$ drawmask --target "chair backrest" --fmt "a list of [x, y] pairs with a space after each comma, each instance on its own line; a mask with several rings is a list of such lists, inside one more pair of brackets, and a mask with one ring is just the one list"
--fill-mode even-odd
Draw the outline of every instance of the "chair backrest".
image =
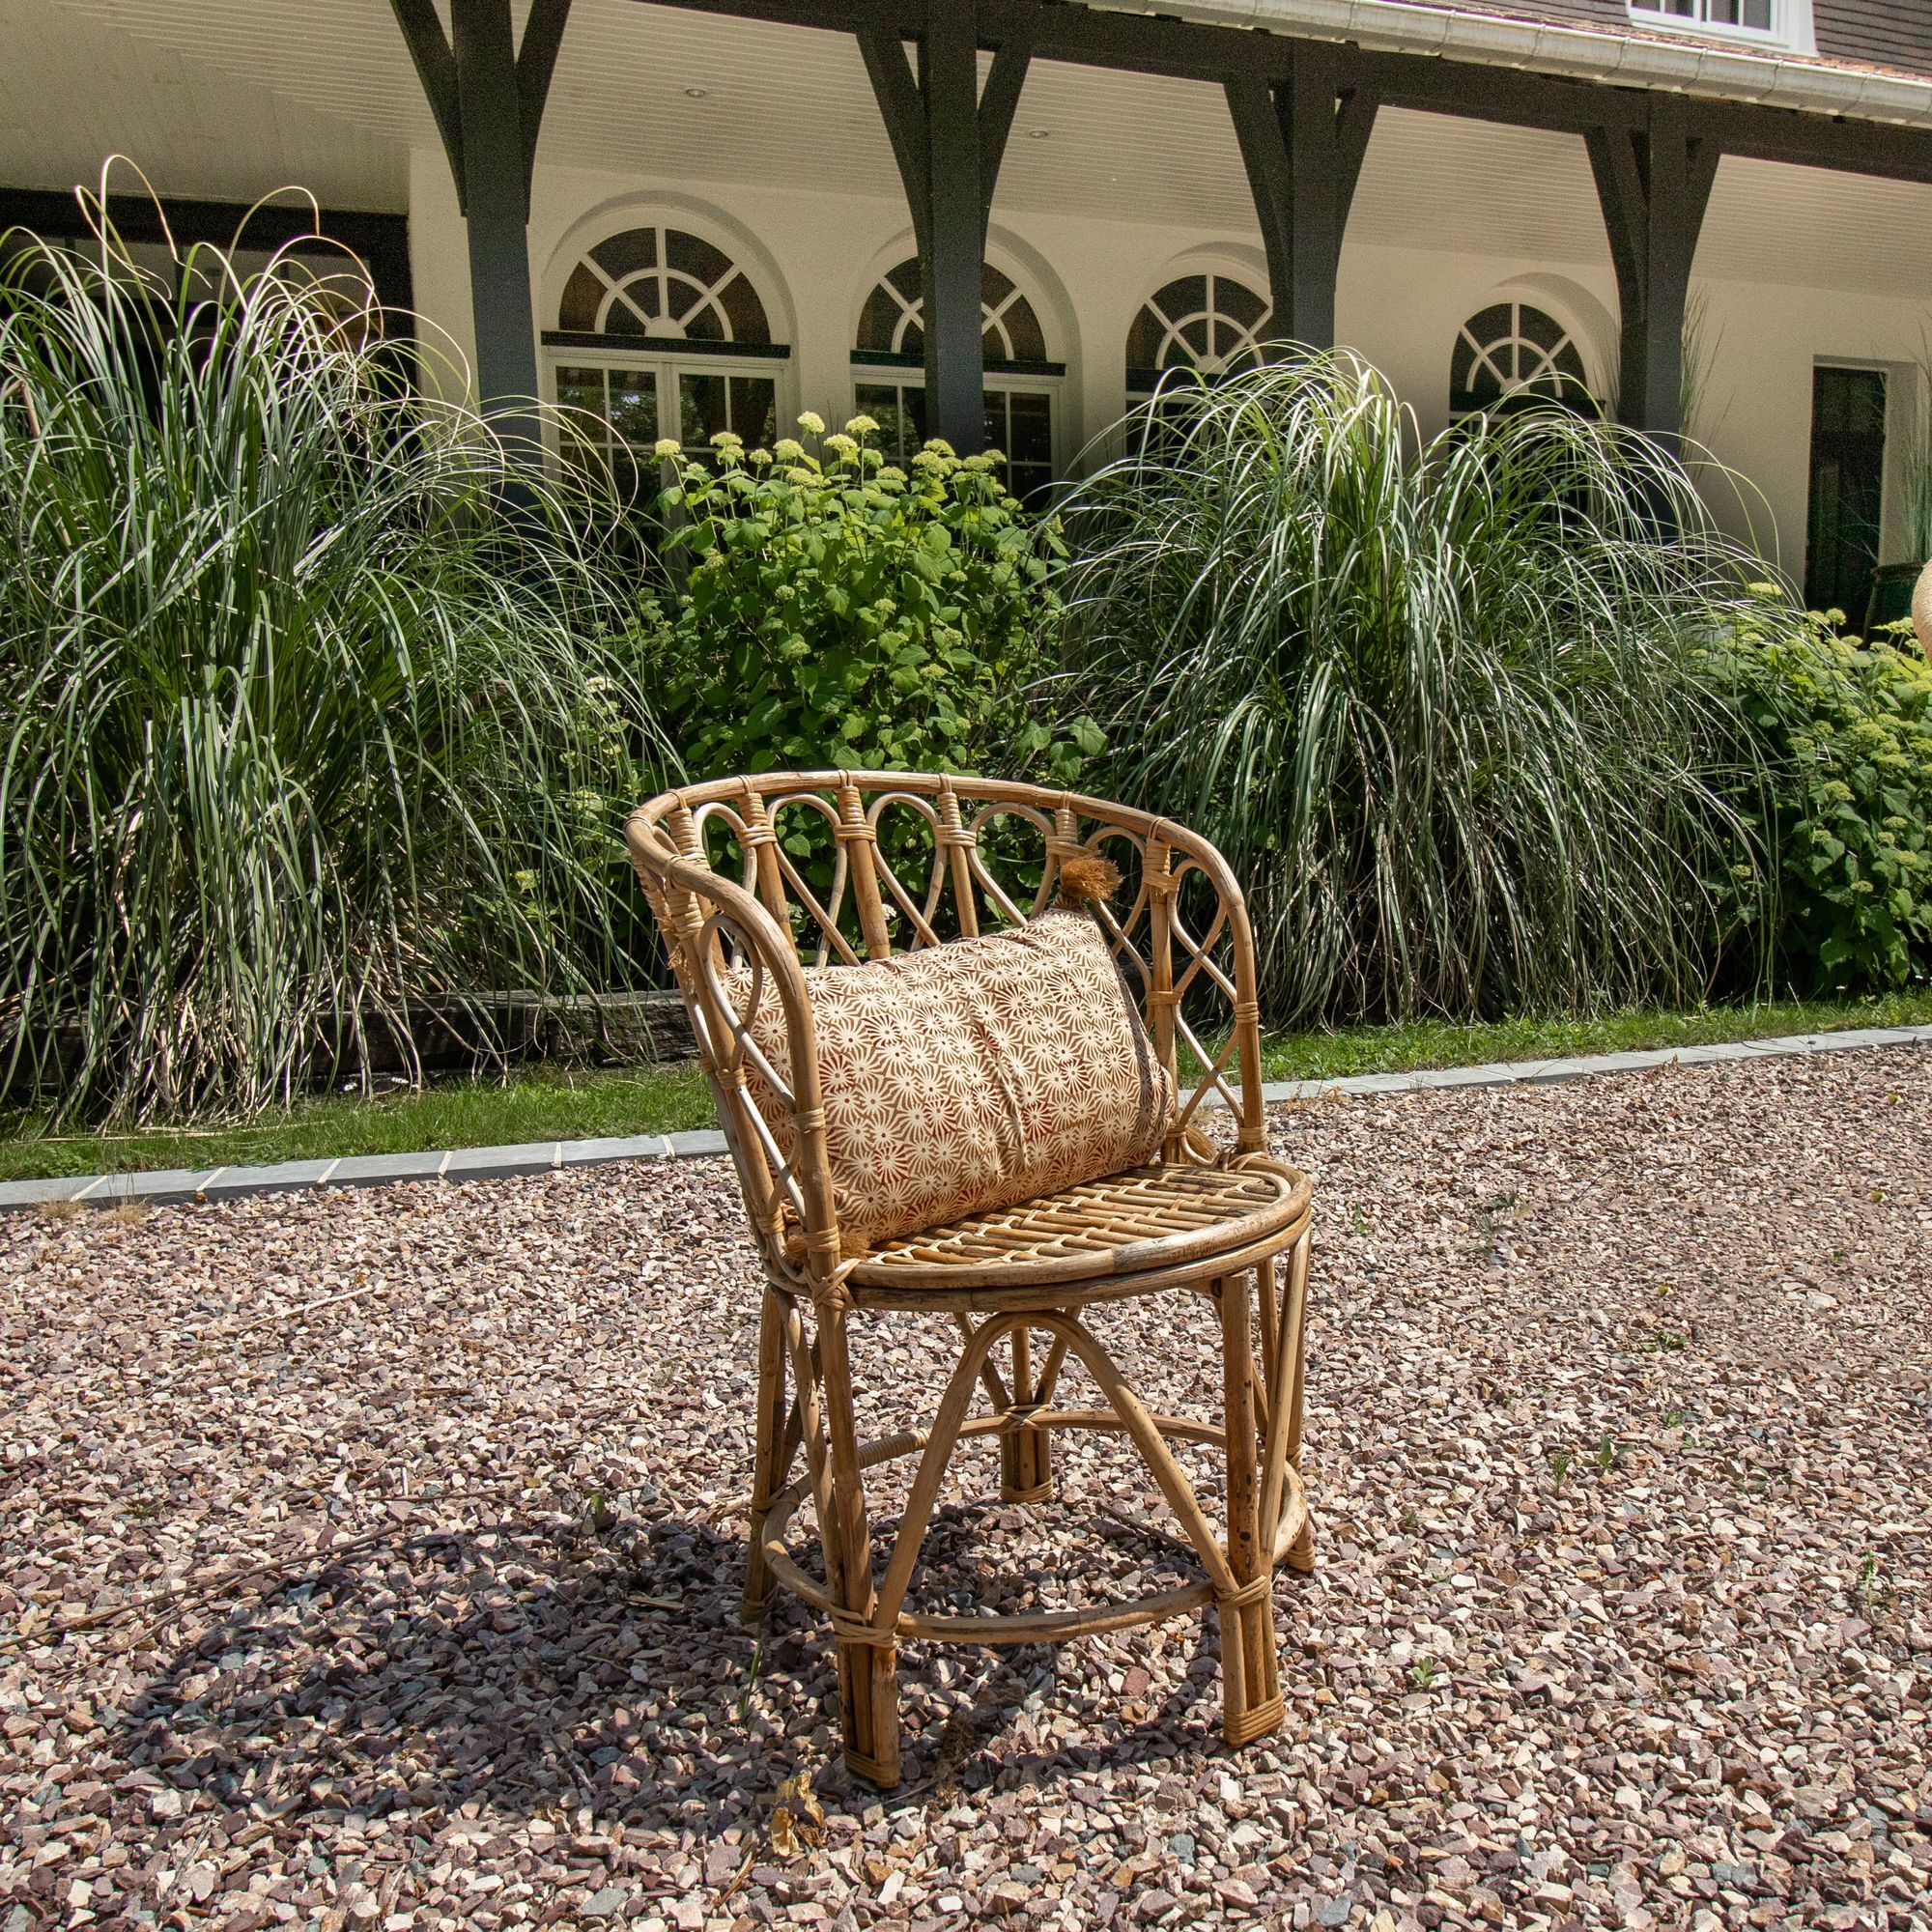
[[[1236, 1152], [1264, 1147], [1253, 944], [1242, 895], [1214, 846], [1172, 821], [1100, 800], [1012, 781], [920, 773], [818, 771], [756, 774], [686, 786], [658, 796], [632, 815], [625, 834], [634, 863], [666, 937], [754, 1227], [775, 1262], [822, 1277], [838, 1260], [806, 967], [860, 963], [1020, 923], [1053, 900], [1060, 867], [1073, 856], [1105, 856], [1124, 876], [1115, 902], [1095, 908], [1179, 1097], [1166, 1141], [1168, 1159], [1203, 1157], [1199, 1110], [1217, 1094], [1234, 1112]], [[782, 1004], [793, 1065], [772, 1068], [748, 1035], [751, 1016], [771, 997]], [[782, 1146], [746, 1095], [749, 1067], [791, 1109], [793, 1131]]]

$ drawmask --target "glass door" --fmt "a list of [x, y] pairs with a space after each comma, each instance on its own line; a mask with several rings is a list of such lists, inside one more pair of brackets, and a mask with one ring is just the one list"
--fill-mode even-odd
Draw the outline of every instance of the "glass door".
[[1883, 499], [1887, 396], [1886, 376], [1880, 370], [1821, 366], [1814, 371], [1805, 590], [1809, 609], [1843, 611], [1854, 627], [1862, 626], [1878, 566]]

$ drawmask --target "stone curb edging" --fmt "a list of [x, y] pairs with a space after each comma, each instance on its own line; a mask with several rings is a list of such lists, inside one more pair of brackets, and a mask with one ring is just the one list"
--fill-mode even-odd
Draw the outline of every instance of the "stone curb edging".
[[[0, 1182], [0, 1212], [72, 1203], [99, 1206], [223, 1201], [301, 1188], [434, 1180], [452, 1182], [501, 1179], [630, 1160], [683, 1159], [724, 1155], [727, 1151], [724, 1133], [713, 1130], [285, 1162], [265, 1166], [232, 1166]], [[1463, 1088], [1545, 1084], [1676, 1065], [1697, 1065], [1837, 1053], [1889, 1046], [1932, 1043], [1932, 1025], [1781, 1037], [1753, 1041], [1314, 1080], [1265, 1083], [1263, 1092], [1267, 1104], [1314, 1100], [1332, 1095], [1386, 1095]]]

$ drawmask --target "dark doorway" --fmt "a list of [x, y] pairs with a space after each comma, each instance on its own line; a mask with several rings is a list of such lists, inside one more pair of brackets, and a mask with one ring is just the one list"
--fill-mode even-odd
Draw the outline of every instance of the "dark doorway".
[[1878, 370], [1821, 366], [1814, 370], [1805, 597], [1811, 610], [1841, 609], [1855, 625], [1863, 620], [1878, 564], [1882, 511], [1887, 390], [1885, 375]]

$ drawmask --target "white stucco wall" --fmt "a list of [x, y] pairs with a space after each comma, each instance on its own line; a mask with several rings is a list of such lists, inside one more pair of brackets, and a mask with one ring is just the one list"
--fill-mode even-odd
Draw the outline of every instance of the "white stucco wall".
[[[773, 322], [794, 346], [781, 412], [812, 407], [837, 422], [851, 412], [850, 341], [860, 306], [876, 277], [912, 248], [909, 221], [898, 198], [539, 166], [528, 232], [538, 327], [553, 324], [563, 277], [586, 246], [614, 229], [681, 213], [736, 252], [773, 304]], [[1813, 364], [1823, 358], [1887, 366], [1893, 377], [1893, 458], [1910, 410], [1925, 406], [1913, 366], [1925, 348], [1932, 313], [1924, 302], [1794, 284], [1701, 276], [1692, 283], [1712, 356], [1695, 429], [1718, 458], [1748, 478], [1748, 490], [1711, 489], [1719, 519], [1794, 577], [1803, 576]], [[1573, 329], [1594, 384], [1606, 393], [1614, 383], [1616, 292], [1605, 247], [1598, 264], [1514, 255], [1351, 243], [1344, 252], [1337, 300], [1337, 335], [1381, 368], [1415, 410], [1425, 435], [1447, 423], [1450, 351], [1461, 324], [1490, 301], [1512, 297], [1546, 307]], [[988, 250], [1037, 297], [1053, 356], [1068, 364], [1058, 431], [1063, 465], [1119, 415], [1124, 399], [1124, 337], [1141, 301], [1180, 267], [1215, 265], [1265, 285], [1258, 234], [1000, 210]], [[471, 347], [466, 239], [441, 152], [419, 146], [410, 163], [412, 252], [418, 310], [467, 357]]]

